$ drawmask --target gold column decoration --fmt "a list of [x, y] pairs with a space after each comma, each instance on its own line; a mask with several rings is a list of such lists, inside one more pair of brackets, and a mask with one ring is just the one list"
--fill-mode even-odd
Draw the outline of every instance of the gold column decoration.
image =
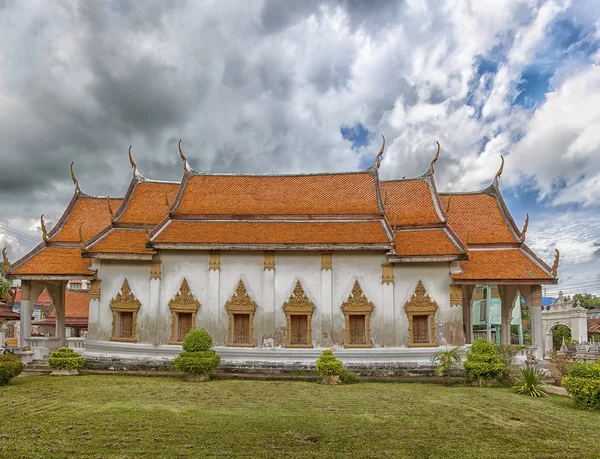
[[[287, 324], [286, 329], [286, 347], [303, 348], [312, 348], [312, 317], [315, 307], [314, 303], [310, 301], [304, 291], [300, 281], [298, 280], [294, 289], [288, 300], [283, 305], [283, 309], [286, 315], [286, 320]], [[307, 344], [291, 344], [291, 315], [307, 315]]]
[[531, 305], [527, 305], [530, 307], [541, 307], [542, 303], [542, 290], [541, 285], [531, 285], [530, 288], [531, 301]]
[[321, 253], [321, 269], [324, 270], [332, 270], [332, 252], [325, 252]]
[[[371, 314], [374, 308], [374, 304], [367, 299], [357, 279], [355, 282], [351, 293], [346, 301], [342, 303], [341, 308], [345, 316], [345, 347], [350, 348], [372, 348], [370, 333], [371, 331], [371, 326], [370, 322]], [[365, 315], [365, 344], [350, 344], [350, 315]]]
[[450, 294], [450, 306], [461, 306], [462, 308], [463, 303], [462, 286], [453, 284], [449, 284]]
[[[141, 305], [140, 301], [133, 295], [127, 279], [125, 279], [122, 285], [121, 290], [110, 302], [110, 307], [113, 316], [111, 341], [115, 341], [136, 342], [136, 333], [137, 315]], [[122, 312], [133, 312], [132, 327], [132, 336], [125, 338], [117, 336], [117, 315]]]
[[184, 278], [180, 286], [179, 292], [169, 301], [168, 305], [171, 311], [172, 315], [171, 336], [169, 344], [182, 344], [182, 342], [177, 340], [176, 330], [177, 316], [178, 313], [192, 313], [192, 329], [195, 329], [196, 315], [201, 303], [194, 297], [190, 290], [187, 280]]
[[162, 274], [162, 262], [160, 261], [152, 261], [150, 264], [150, 279], [159, 279], [160, 281]]
[[264, 254], [264, 270], [274, 270], [275, 268], [275, 256], [274, 252], [270, 251], [265, 251]]
[[220, 252], [210, 252], [209, 259], [209, 270], [220, 270]]
[[31, 290], [31, 282], [29, 281], [22, 281], [21, 286], [21, 299], [24, 300], [30, 300]]
[[382, 284], [394, 284], [394, 277], [393, 264], [389, 263], [385, 264], [382, 264]]
[[[254, 316], [257, 306], [256, 302], [250, 297], [242, 280], [239, 280], [236, 290], [232, 297], [225, 304], [225, 308], [228, 313], [229, 318], [228, 331], [228, 346], [245, 347], [253, 347], [253, 336], [254, 326], [253, 324]], [[233, 343], [233, 335], [234, 331], [233, 322], [234, 314], [249, 314], [249, 335], [247, 343]]]
[[89, 289], [90, 296], [90, 300], [97, 300], [99, 301], [101, 297], [101, 284], [102, 280], [100, 279], [95, 279], [90, 282], [90, 291]]
[[[406, 302], [404, 308], [408, 316], [409, 324], [409, 347], [433, 347], [437, 346], [435, 339], [435, 322], [434, 317], [438, 307], [437, 303], [430, 298], [421, 280], [419, 280], [417, 285], [415, 291], [409, 301]], [[413, 326], [413, 316], [416, 315], [422, 316], [424, 315], [428, 316], [430, 332], [429, 342], [425, 343], [414, 343]]]

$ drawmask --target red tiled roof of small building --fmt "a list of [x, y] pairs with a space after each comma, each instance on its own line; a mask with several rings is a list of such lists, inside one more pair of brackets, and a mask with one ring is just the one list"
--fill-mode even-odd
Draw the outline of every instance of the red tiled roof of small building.
[[179, 183], [175, 183], [148, 181], [136, 183], [130, 198], [124, 201], [125, 209], [119, 211], [120, 213], [117, 218], [117, 222], [142, 224], [145, 222], [149, 225], [157, 225], [168, 213], [165, 197], [165, 193], [170, 204], [173, 203], [177, 195], [180, 185]]
[[380, 185], [382, 198], [384, 202], [386, 217], [390, 223], [401, 225], [409, 225], [439, 223], [442, 221], [436, 209], [430, 185], [426, 179], [420, 178], [415, 179], [391, 181], [382, 181]]
[[402, 256], [419, 255], [459, 255], [463, 253], [456, 246], [444, 230], [445, 229], [419, 229], [421, 230], [397, 231], [395, 234], [396, 246], [395, 250], [397, 254]]
[[[56, 234], [51, 237], [52, 242], [66, 242], [79, 243], [80, 240], [79, 231], [80, 226], [84, 240], [88, 240], [111, 223], [111, 218], [107, 202], [107, 198], [85, 197], [80, 197], [75, 204], [73, 210], [62, 228], [60, 228]], [[111, 204], [115, 210], [121, 205], [121, 199], [117, 199], [111, 198]]]
[[188, 179], [179, 204], [175, 210], [176, 214], [199, 215], [348, 215], [365, 214], [380, 214], [375, 185], [375, 177], [371, 172], [356, 173], [286, 176], [254, 176], [198, 175], [192, 176]]
[[[65, 319], [76, 318], [88, 318], [89, 314], [89, 306], [90, 296], [89, 291], [81, 291], [65, 290]], [[48, 315], [49, 318], [53, 318], [57, 316], [56, 315], [54, 307]]]
[[153, 242], [160, 243], [225, 244], [387, 244], [389, 240], [380, 221], [344, 222], [227, 222], [202, 221], [173, 221], [156, 236]]

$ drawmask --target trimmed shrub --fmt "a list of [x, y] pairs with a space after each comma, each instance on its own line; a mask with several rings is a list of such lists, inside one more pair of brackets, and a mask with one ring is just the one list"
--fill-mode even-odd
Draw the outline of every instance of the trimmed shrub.
[[338, 376], [342, 373], [343, 369], [343, 364], [341, 360], [337, 359], [331, 350], [325, 350], [321, 355], [317, 361], [316, 364], [317, 373], [321, 376]]
[[183, 347], [184, 351], [191, 352], [209, 351], [213, 345], [213, 340], [210, 334], [204, 329], [193, 329], [188, 332], [184, 339], [183, 343]]
[[197, 375], [206, 375], [213, 372], [220, 364], [220, 358], [215, 351], [209, 349], [213, 346], [213, 339], [205, 329], [192, 330], [184, 337], [183, 347], [184, 351], [174, 359], [173, 364], [177, 370]]
[[588, 363], [576, 363], [572, 364], [562, 382], [563, 387], [571, 394], [579, 406], [600, 410], [600, 361], [594, 364]]
[[540, 368], [532, 367], [529, 367], [520, 369], [513, 388], [518, 393], [528, 395], [532, 397], [547, 397], [542, 380], [544, 379], [545, 375], [544, 371]]
[[465, 371], [468, 379], [473, 380], [496, 379], [500, 377], [505, 369], [505, 365], [496, 350], [495, 345], [486, 340], [479, 340], [472, 344], [467, 355], [464, 365]]
[[339, 379], [342, 384], [355, 384], [359, 382], [359, 379], [355, 373], [349, 370], [342, 370], [340, 374], [339, 375]]
[[7, 353], [0, 355], [0, 385], [4, 385], [8, 383], [11, 379], [19, 375], [24, 369], [24, 365], [13, 353]]
[[67, 370], [69, 371], [82, 369], [85, 363], [85, 359], [72, 349], [64, 347], [62, 347], [52, 353], [48, 361], [50, 368], [57, 370]]

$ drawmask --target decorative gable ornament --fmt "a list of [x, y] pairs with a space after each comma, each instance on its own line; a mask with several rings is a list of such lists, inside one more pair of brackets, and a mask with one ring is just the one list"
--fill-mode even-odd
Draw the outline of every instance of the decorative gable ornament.
[[200, 303], [194, 296], [191, 292], [186, 278], [185, 277], [181, 283], [179, 291], [168, 303], [169, 307], [172, 311], [183, 312], [189, 312], [196, 313], [200, 306]]
[[232, 297], [225, 304], [225, 308], [228, 312], [235, 313], [239, 312], [242, 313], [253, 313], [256, 311], [257, 305], [247, 292], [246, 287], [241, 279], [238, 283], [236, 290]]
[[127, 279], [125, 279], [122, 285], [121, 290], [110, 302], [110, 308], [114, 311], [132, 311], [136, 312], [140, 309], [141, 305], [140, 301], [134, 296], [132, 292]]
[[283, 305], [284, 312], [288, 314], [295, 313], [299, 313], [312, 314], [315, 308], [315, 304], [311, 301], [308, 298], [304, 291], [300, 281], [298, 280], [295, 286], [294, 290], [287, 301]]
[[353, 287], [351, 293], [346, 301], [342, 303], [341, 308], [344, 313], [370, 313], [374, 308], [374, 304], [367, 299], [357, 279]]
[[430, 297], [427, 293], [425, 288], [421, 280], [419, 280], [415, 290], [410, 300], [406, 302], [404, 308], [407, 313], [417, 314], [421, 313], [426, 314], [434, 313], [437, 311], [438, 307], [437, 303], [433, 300]]

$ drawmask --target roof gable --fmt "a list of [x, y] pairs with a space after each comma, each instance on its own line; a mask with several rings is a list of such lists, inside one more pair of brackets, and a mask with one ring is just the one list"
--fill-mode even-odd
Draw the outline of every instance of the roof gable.
[[429, 178], [418, 178], [414, 179], [390, 181], [383, 181], [380, 183], [383, 202], [386, 216], [389, 222], [400, 226], [405, 225], [436, 224], [443, 221], [436, 207], [436, 200]]
[[[66, 217], [59, 226], [52, 230], [55, 234], [51, 235], [51, 241], [56, 242], [67, 242], [80, 243], [79, 229], [81, 228], [84, 240], [89, 239], [111, 223], [112, 218], [108, 207], [107, 198], [91, 197], [82, 197], [77, 198], [72, 207], [68, 208]], [[113, 208], [118, 208], [122, 201], [120, 198], [110, 198]]]
[[149, 225], [157, 225], [168, 213], [167, 204], [166, 199], [172, 205], [177, 195], [180, 185], [179, 183], [163, 182], [151, 181], [147, 180], [139, 181], [134, 177], [135, 183], [131, 186], [126, 195], [120, 208], [116, 214], [116, 221], [123, 223], [143, 224], [145, 222]]

